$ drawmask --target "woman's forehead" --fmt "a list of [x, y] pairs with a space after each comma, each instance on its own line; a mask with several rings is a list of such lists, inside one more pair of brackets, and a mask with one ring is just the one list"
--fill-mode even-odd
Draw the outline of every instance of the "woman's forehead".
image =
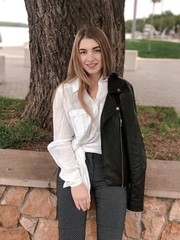
[[90, 48], [99, 47], [99, 45], [94, 39], [90, 38], [84, 38], [80, 41], [79, 45], [79, 49], [84, 48], [82, 49], [86, 48]]

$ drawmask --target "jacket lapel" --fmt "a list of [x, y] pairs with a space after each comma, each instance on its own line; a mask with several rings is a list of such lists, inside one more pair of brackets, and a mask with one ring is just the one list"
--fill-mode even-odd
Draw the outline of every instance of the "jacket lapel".
[[116, 111], [117, 105], [113, 98], [110, 94], [107, 94], [105, 102], [101, 116], [101, 129], [103, 128], [104, 124], [108, 118], [110, 118]]
[[108, 91], [107, 95], [103, 109], [101, 116], [101, 129], [103, 128], [104, 124], [113, 114], [117, 112], [117, 110], [118, 104], [116, 103], [114, 95], [117, 94], [121, 94], [125, 92], [129, 91], [129, 89], [125, 81], [126, 80], [122, 81], [122, 79], [115, 73], [113, 73], [109, 76], [108, 81]]

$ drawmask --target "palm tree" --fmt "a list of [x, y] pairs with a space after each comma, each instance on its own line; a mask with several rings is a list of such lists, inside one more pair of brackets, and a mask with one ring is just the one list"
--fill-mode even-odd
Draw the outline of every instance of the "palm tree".
[[154, 16], [154, 12], [155, 4], [162, 1], [160, 0], [152, 0], [153, 4], [153, 13], [152, 13]]
[[[153, 20], [154, 14], [155, 4], [159, 2], [161, 2], [161, 0], [152, 0], [153, 6], [152, 14], [151, 19], [151, 24], [153, 27]], [[151, 50], [151, 43], [152, 42], [148, 41], [148, 52], [152, 51]], [[150, 39], [152, 35], [152, 29], [149, 36]]]

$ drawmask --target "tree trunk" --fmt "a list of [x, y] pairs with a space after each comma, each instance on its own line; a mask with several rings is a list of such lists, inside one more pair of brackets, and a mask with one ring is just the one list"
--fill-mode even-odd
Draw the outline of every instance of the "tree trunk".
[[60, 82], [66, 77], [66, 73], [72, 47], [74, 36], [79, 28], [84, 25], [91, 25], [100, 27], [106, 33], [114, 51], [114, 60], [116, 64], [115, 70], [118, 74], [123, 75], [125, 39], [124, 18], [124, 4], [125, 0], [70, 0], [66, 1], [62, 0], [25, 0], [25, 4], [28, 15], [30, 41], [29, 43], [31, 63], [30, 82], [29, 92], [26, 98], [24, 111], [21, 117], [29, 117], [39, 119], [43, 128], [52, 128], [52, 116], [51, 112], [52, 106], [52, 97], [55, 89]]

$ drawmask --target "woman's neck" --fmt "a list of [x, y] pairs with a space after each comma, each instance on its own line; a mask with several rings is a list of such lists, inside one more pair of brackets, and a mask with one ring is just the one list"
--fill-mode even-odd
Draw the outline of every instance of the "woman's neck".
[[99, 78], [97, 79], [98, 78], [94, 79], [96, 78], [92, 79], [91, 80], [91, 84], [92, 82], [91, 86], [89, 86], [87, 90], [89, 94], [92, 98], [96, 98], [96, 97], [98, 90], [98, 84]]
[[95, 75], [91, 75], [89, 76], [90, 80], [92, 83], [92, 85], [96, 85], [98, 82], [101, 76], [101, 74], [97, 74]]
[[98, 82], [101, 76], [102, 75], [98, 73], [98, 74], [91, 75], [89, 76], [91, 84], [91, 86], [88, 86], [87, 91], [92, 98], [96, 98], [96, 97], [98, 90]]

